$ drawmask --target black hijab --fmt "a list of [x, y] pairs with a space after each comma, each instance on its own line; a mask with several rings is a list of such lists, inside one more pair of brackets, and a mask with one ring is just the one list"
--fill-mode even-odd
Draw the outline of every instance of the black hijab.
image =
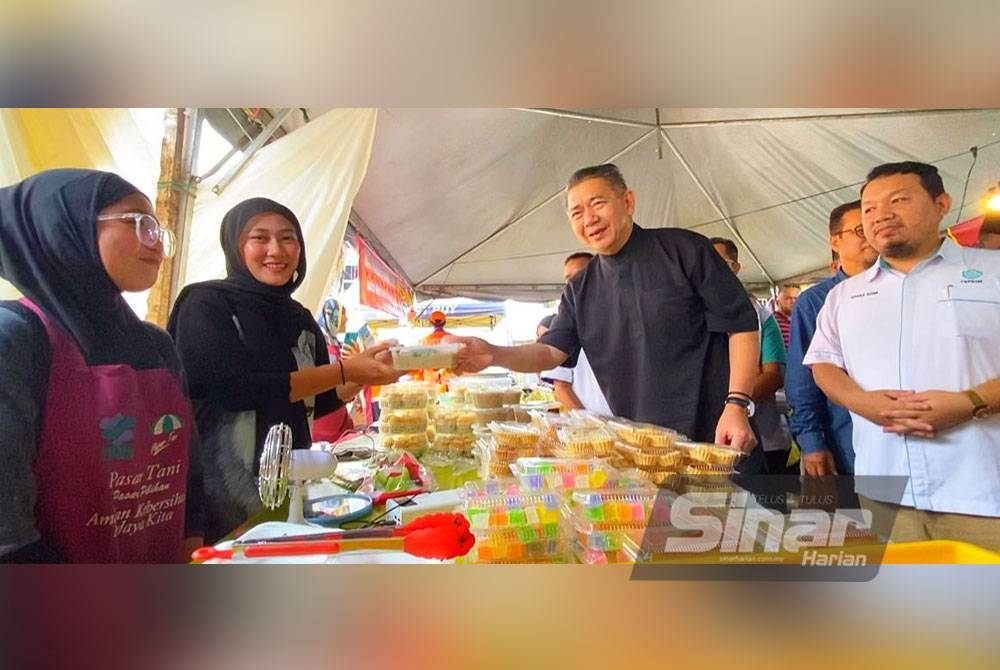
[[59, 169], [40, 173], [12, 186], [0, 189], [0, 275], [12, 283], [28, 298], [63, 327], [76, 342], [89, 365], [127, 364], [140, 369], [164, 366], [164, 358], [150, 339], [149, 326], [138, 319], [105, 269], [98, 249], [96, 216], [103, 209], [140, 190], [115, 174], [93, 170]]
[[[294, 346], [306, 323], [315, 325], [309, 312], [290, 296], [304, 281], [307, 266], [304, 239], [298, 219], [287, 207], [267, 198], [259, 197], [242, 201], [227, 212], [223, 219], [220, 230], [220, 242], [225, 256], [227, 277], [222, 280], [214, 280], [193, 284], [185, 288], [178, 297], [168, 324], [168, 332], [176, 333], [175, 318], [182, 303], [192, 291], [207, 290], [217, 291], [223, 294], [241, 323], [246, 344], [256, 353], [266, 355], [278, 345], [283, 349]], [[252, 218], [265, 213], [275, 213], [286, 219], [293, 225], [300, 244], [300, 255], [296, 272], [288, 283], [279, 287], [267, 285], [254, 278], [245, 263], [240, 245], [240, 237]]]

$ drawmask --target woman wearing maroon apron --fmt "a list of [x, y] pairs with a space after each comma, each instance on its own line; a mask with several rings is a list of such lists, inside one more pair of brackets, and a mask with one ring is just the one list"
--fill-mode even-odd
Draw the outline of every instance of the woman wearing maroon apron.
[[401, 375], [386, 363], [387, 345], [378, 346], [354, 357], [330, 363], [322, 332], [308, 310], [290, 296], [306, 277], [306, 258], [299, 221], [287, 207], [266, 198], [253, 198], [235, 205], [222, 220], [220, 239], [226, 262], [227, 278], [188, 285], [179, 295], [167, 324], [187, 373], [201, 442], [199, 453], [204, 473], [206, 496], [206, 542], [214, 543], [263, 510], [256, 484], [263, 442], [270, 427], [280, 421], [291, 427], [294, 449], [311, 447], [311, 421], [344, 406], [334, 389], [350, 381], [360, 384], [393, 382]]
[[157, 224], [150, 201], [138, 189], [114, 174], [88, 170], [51, 170], [0, 191], [0, 274], [24, 293], [21, 301], [0, 303], [0, 483], [0, 559], [8, 561], [38, 561], [164, 563], [184, 560], [184, 538], [201, 536], [199, 475], [189, 465], [194, 426], [190, 404], [183, 390], [181, 368], [168, 334], [139, 320], [120, 294], [124, 291], [142, 291], [154, 285], [164, 254], [172, 251], [173, 237]]

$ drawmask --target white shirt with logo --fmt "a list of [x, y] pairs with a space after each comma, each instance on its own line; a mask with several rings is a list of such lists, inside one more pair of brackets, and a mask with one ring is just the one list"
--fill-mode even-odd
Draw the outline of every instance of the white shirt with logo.
[[[894, 389], [963, 391], [1000, 375], [1000, 252], [960, 247], [946, 240], [937, 252], [906, 275], [893, 270], [881, 259], [870, 269], [837, 285], [830, 293], [818, 317], [816, 333], [804, 359], [804, 364], [829, 363], [840, 367], [865, 390]], [[900, 475], [910, 477], [901, 501], [887, 500], [924, 510], [1000, 517], [1000, 414], [966, 422], [928, 439], [884, 433], [881, 427], [852, 412], [856, 475]], [[857, 490], [881, 501], [885, 499], [859, 481]]]

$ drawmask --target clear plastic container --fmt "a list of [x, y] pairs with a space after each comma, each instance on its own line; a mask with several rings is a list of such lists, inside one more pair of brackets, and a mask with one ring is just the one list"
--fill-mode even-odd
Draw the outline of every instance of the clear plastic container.
[[471, 453], [477, 437], [471, 433], [466, 434], [454, 433], [443, 433], [437, 432], [433, 441], [433, 448], [440, 451], [459, 452], [467, 454]]
[[683, 439], [682, 435], [673, 430], [646, 423], [633, 422], [622, 419], [615, 419], [608, 422], [608, 427], [615, 432], [622, 441], [630, 445], [638, 447], [646, 451], [650, 451], [658, 449], [673, 449], [676, 442]]
[[[540, 434], [538, 430], [531, 426], [516, 423], [504, 422], [492, 422], [487, 426], [499, 450], [515, 450], [520, 452], [529, 451], [537, 451]], [[518, 456], [534, 455], [530, 454], [519, 453]]]
[[422, 345], [390, 348], [394, 367], [399, 370], [454, 368], [457, 364], [458, 353], [463, 346], [459, 344], [440, 344], [436, 345]]
[[474, 423], [478, 426], [486, 426], [492, 422], [508, 422], [513, 421], [514, 417], [513, 407], [499, 407], [490, 409], [474, 409], [473, 413], [475, 417]]
[[383, 451], [396, 450], [401, 450], [406, 451], [417, 457], [421, 457], [428, 447], [428, 442], [426, 433], [411, 433], [409, 434], [380, 434], [379, 439], [379, 446]]
[[434, 415], [434, 423], [435, 429], [438, 434], [445, 433], [472, 434], [477, 417], [473, 411], [453, 408], [438, 408]]
[[426, 433], [428, 425], [428, 418], [426, 410], [394, 410], [392, 411], [385, 411], [380, 415], [379, 424], [379, 432], [387, 435], [400, 434]]
[[594, 459], [520, 458], [510, 466], [512, 472], [526, 490], [559, 490], [596, 489], [604, 487], [610, 480], [619, 474], [602, 461]]
[[614, 435], [602, 428], [592, 427], [579, 427], [567, 426], [556, 430], [561, 445], [556, 450], [577, 458], [604, 457], [609, 456], [613, 453], [616, 441]]
[[743, 456], [742, 452], [724, 445], [679, 441], [676, 445], [684, 454], [686, 463], [698, 471], [709, 472], [732, 472], [736, 464]]
[[638, 447], [618, 442], [616, 446], [617, 451], [636, 467], [678, 471], [685, 462], [685, 453], [677, 448], [665, 449], [656, 449], [650, 452]]
[[466, 392], [466, 396], [471, 404], [478, 409], [495, 409], [504, 407], [507, 403], [504, 402], [505, 398], [505, 391], [498, 387], [487, 387], [467, 388]]
[[429, 405], [433, 392], [429, 385], [414, 383], [397, 383], [382, 387], [379, 397], [380, 407], [384, 411], [423, 409]]
[[526, 539], [515, 532], [495, 533], [487, 538], [477, 538], [476, 543], [466, 556], [456, 559], [456, 563], [480, 563], [493, 564], [500, 563], [533, 564], [569, 563], [572, 559], [569, 542], [565, 537]]
[[571, 495], [571, 521], [577, 540], [585, 549], [606, 552], [615, 552], [621, 550], [623, 536], [626, 531], [640, 531], [649, 527], [668, 526], [670, 522], [670, 508], [675, 496], [671, 494], [642, 490], [623, 490], [619, 491], [577, 491]]

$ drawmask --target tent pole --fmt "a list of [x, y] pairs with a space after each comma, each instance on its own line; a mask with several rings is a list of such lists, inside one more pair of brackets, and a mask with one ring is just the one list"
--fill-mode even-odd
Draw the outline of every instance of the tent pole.
[[293, 110], [292, 108], [280, 109], [245, 150], [240, 158], [232, 168], [211, 188], [214, 193], [219, 194], [232, 182], [250, 159], [268, 140], [277, 130]]
[[660, 127], [660, 133], [670, 149], [704, 197], [723, 220], [726, 226], [731, 233], [744, 247], [751, 258], [771, 285], [775, 284], [774, 280], [742, 236], [732, 223], [729, 218], [705, 187], [688, 162], [664, 129]]
[[[515, 225], [543, 207], [547, 205], [565, 193], [566, 189], [562, 187], [527, 211], [504, 224], [490, 235], [434, 271], [418, 282], [418, 286], [422, 284], [451, 265], [456, 263], [465, 256], [474, 252]], [[652, 126], [648, 131], [644, 133], [625, 147], [603, 161], [603, 163], [612, 162], [636, 146], [657, 130]]]
[[913, 116], [958, 113], [975, 113], [989, 110], [980, 109], [951, 109], [947, 108], [930, 110], [924, 109], [910, 110], [890, 109], [881, 111], [849, 112], [826, 114], [809, 114], [798, 116], [792, 115], [737, 119], [721, 119], [705, 121], [684, 121], [660, 123], [656, 124], [550, 108], [514, 108], [516, 110], [580, 120], [600, 122], [609, 124], [638, 127], [685, 128], [696, 128], [726, 125], [748, 125], [779, 122], [796, 121], [845, 120], [873, 118], [890, 118], [896, 116]]
[[183, 277], [183, 270], [186, 264], [186, 252], [195, 191], [192, 175], [199, 145], [202, 114], [198, 108], [171, 108], [166, 110], [164, 117], [164, 133], [160, 158], [160, 177], [155, 207], [155, 212], [161, 224], [175, 233], [178, 247], [175, 257], [163, 260], [157, 280], [147, 299], [147, 320], [165, 328], [171, 306]]
[[570, 119], [588, 121], [594, 121], [614, 125], [649, 129], [656, 128], [656, 124], [652, 123], [628, 120], [591, 114], [558, 109], [546, 108], [512, 108], [517, 111], [521, 111]]

